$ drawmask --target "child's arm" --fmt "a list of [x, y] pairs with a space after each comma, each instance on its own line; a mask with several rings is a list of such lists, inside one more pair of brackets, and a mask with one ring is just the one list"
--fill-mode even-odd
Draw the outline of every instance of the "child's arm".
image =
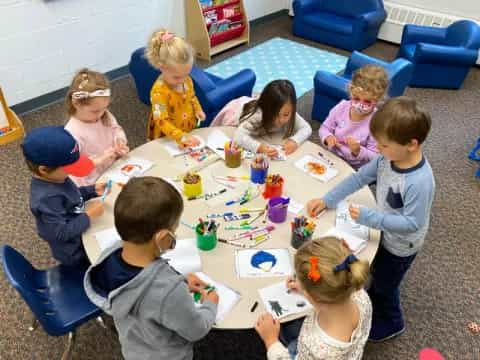
[[207, 299], [203, 303], [201, 307], [195, 307], [193, 299], [185, 282], [180, 282], [169, 294], [164, 300], [160, 309], [160, 316], [159, 323], [173, 331], [185, 339], [191, 342], [197, 341], [207, 335], [214, 323], [218, 305]]
[[337, 121], [339, 116], [340, 110], [340, 106], [345, 102], [343, 101], [330, 110], [330, 111], [327, 117], [323, 123], [322, 124], [319, 130], [319, 136], [322, 143], [326, 145], [326, 139], [330, 136], [331, 136], [335, 137], [334, 133], [337, 126]]
[[151, 135], [153, 139], [160, 137], [163, 134], [169, 138], [174, 140], [180, 144], [182, 137], [187, 134], [172, 124], [170, 120], [169, 115], [167, 110], [168, 104], [167, 94], [161, 91], [152, 91], [151, 98], [153, 120], [154, 126], [153, 132]]
[[360, 168], [358, 172], [354, 173], [342, 181], [324, 196], [323, 199], [327, 208], [335, 208], [338, 203], [349, 195], [361, 189], [362, 187], [371, 183], [377, 179], [377, 171], [379, 162], [382, 157], [379, 157], [371, 161]]
[[312, 129], [309, 123], [302, 117], [297, 113], [295, 118], [294, 133], [290, 138], [290, 139], [294, 141], [299, 145], [300, 145], [309, 138], [312, 132]]
[[78, 187], [79, 190], [82, 197], [84, 201], [87, 201], [98, 196], [95, 189], [95, 184], [91, 185]]
[[377, 143], [373, 137], [374, 136], [368, 135], [367, 139], [366, 146], [361, 146], [363, 145], [359, 144], [359, 152], [357, 156], [356, 155], [356, 159], [367, 162], [373, 159], [379, 155], [379, 153], [377, 147]]
[[[428, 213], [432, 196], [433, 196], [429, 180], [421, 181], [418, 180], [414, 183], [410, 184], [405, 191], [405, 196], [402, 213], [386, 213], [364, 207], [360, 207], [359, 217], [357, 221], [359, 223], [376, 229], [403, 234], [413, 233], [419, 230], [429, 218]], [[386, 199], [377, 199], [377, 201], [386, 201]]]
[[241, 123], [238, 127], [234, 134], [234, 141], [238, 144], [245, 149], [257, 153], [258, 149], [262, 143], [259, 141], [253, 138], [253, 131], [261, 126], [261, 114], [255, 113], [250, 117], [246, 120]]

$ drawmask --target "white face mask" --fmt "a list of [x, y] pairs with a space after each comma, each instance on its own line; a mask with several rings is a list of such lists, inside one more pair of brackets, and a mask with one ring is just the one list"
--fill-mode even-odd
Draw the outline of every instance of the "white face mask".
[[372, 112], [376, 104], [372, 102], [373, 103], [364, 103], [366, 102], [352, 100], [351, 102], [351, 106], [355, 109], [356, 112], [363, 115], [364, 114], [368, 114]]
[[167, 230], [168, 234], [172, 239], [170, 245], [171, 246], [167, 249], [164, 249], [160, 247], [158, 247], [158, 250], [160, 254], [162, 254], [166, 252], [174, 249], [176, 245], [177, 239], [175, 234], [169, 230]]

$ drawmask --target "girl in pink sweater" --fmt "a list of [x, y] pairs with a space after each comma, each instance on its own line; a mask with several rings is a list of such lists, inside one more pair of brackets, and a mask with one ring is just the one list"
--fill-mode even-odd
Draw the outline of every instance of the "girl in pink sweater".
[[332, 109], [328, 116], [319, 129], [319, 135], [322, 143], [326, 145], [328, 149], [348, 162], [353, 168], [357, 169], [377, 156], [378, 152], [375, 139], [371, 136], [369, 129], [370, 120], [375, 112], [377, 103], [383, 98], [388, 86], [388, 75], [382, 67], [374, 65], [367, 65], [354, 72], [349, 88], [350, 100], [343, 100]]
[[70, 117], [65, 127], [78, 142], [81, 152], [93, 160], [95, 168], [90, 175], [81, 178], [71, 176], [72, 180], [79, 186], [94, 185], [97, 180], [113, 163], [117, 159], [127, 154], [129, 150], [125, 133], [114, 117], [108, 110], [111, 97], [111, 90], [107, 79], [103, 74], [83, 68], [75, 76], [66, 97], [66, 103]]

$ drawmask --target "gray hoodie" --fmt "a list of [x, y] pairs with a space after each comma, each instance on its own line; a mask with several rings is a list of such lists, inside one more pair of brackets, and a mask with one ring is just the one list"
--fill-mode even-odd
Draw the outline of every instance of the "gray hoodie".
[[140, 359], [144, 360], [153, 359], [183, 360], [193, 358], [193, 343], [206, 335], [212, 327], [216, 317], [217, 305], [207, 300], [200, 307], [196, 307], [191, 296], [184, 276], [180, 274], [163, 259], [158, 259], [142, 270], [139, 274], [123, 285], [112, 291], [105, 297], [96, 291], [91, 272], [93, 268], [99, 264], [121, 246], [117, 246], [109, 249], [101, 255], [98, 261], [88, 269], [84, 279], [84, 286], [87, 294], [91, 301], [114, 318], [115, 325], [118, 331], [123, 355], [127, 360]]

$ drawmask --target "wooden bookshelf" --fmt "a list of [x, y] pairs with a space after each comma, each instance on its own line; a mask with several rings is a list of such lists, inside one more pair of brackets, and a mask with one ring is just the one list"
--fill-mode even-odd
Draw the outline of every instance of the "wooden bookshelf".
[[233, 47], [249, 43], [249, 23], [243, 0], [231, 0], [214, 6], [202, 7], [199, 0], [186, 0], [186, 16], [187, 40], [194, 46], [197, 57], [204, 60], [211, 61], [212, 56]]

